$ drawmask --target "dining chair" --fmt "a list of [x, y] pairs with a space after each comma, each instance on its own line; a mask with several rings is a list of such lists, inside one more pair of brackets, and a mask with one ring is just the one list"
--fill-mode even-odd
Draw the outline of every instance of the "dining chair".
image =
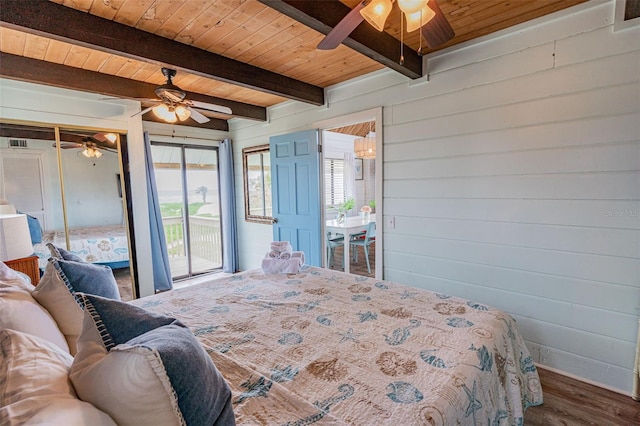
[[341, 247], [344, 243], [344, 235], [340, 234], [337, 234], [333, 237], [330, 231], [326, 233], [327, 257], [327, 264], [330, 269], [333, 264], [333, 259], [336, 246], [337, 247]]
[[352, 248], [354, 252], [354, 260], [357, 262], [358, 246], [362, 246], [363, 248], [366, 260], [368, 272], [370, 275], [371, 271], [369, 257], [369, 246], [375, 242], [376, 230], [376, 222], [370, 222], [367, 226], [366, 232], [364, 238], [350, 239], [350, 243]]

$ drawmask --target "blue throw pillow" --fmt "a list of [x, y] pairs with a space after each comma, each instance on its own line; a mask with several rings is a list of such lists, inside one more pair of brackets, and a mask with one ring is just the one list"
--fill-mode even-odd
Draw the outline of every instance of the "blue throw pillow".
[[121, 300], [116, 280], [111, 269], [106, 266], [76, 261], [50, 258], [49, 261], [53, 265], [57, 272], [64, 281], [71, 293], [82, 292], [117, 300]]
[[78, 351], [70, 371], [70, 378], [80, 399], [91, 403], [108, 414], [120, 425], [156, 424], [207, 425], [236, 425], [231, 402], [231, 391], [209, 356], [190, 330], [176, 319], [148, 312], [141, 308], [129, 304], [95, 296], [81, 294], [85, 308], [82, 331], [78, 341]]
[[26, 216], [32, 244], [36, 244], [41, 243], [42, 239], [42, 229], [40, 224], [37, 218], [27, 214], [19, 212], [15, 212], [19, 214], [24, 214]]
[[73, 261], [79, 262], [83, 262], [85, 261], [78, 256], [60, 247], [58, 247], [51, 243], [47, 243], [46, 245], [49, 249], [52, 257], [58, 259]]

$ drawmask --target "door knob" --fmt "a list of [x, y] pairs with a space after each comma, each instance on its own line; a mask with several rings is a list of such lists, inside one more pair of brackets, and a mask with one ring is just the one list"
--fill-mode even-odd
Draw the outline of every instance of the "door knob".
[[278, 223], [278, 219], [276, 218], [272, 218], [272, 224], [274, 224]]

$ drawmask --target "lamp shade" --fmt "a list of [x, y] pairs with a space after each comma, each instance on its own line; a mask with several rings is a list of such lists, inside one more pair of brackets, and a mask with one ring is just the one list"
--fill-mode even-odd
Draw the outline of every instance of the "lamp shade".
[[420, 28], [428, 22], [435, 16], [435, 12], [427, 6], [417, 12], [410, 14], [406, 14], [406, 26], [407, 32], [412, 32]]
[[422, 9], [427, 6], [428, 0], [398, 0], [398, 4], [401, 11], [407, 15], [418, 12]]
[[376, 142], [375, 133], [371, 132], [366, 137], [355, 139], [354, 142], [354, 152], [356, 157], [361, 158], [375, 158], [376, 154]]
[[392, 0], [373, 0], [366, 6], [360, 10], [360, 14], [378, 31], [383, 31], [384, 29], [385, 22], [391, 11], [392, 7]]
[[0, 204], [0, 215], [11, 214], [16, 214], [16, 210], [14, 205], [10, 204]]
[[23, 258], [32, 255], [34, 251], [31, 241], [31, 237], [29, 229], [26, 215], [22, 214], [8, 214], [4, 215], [0, 215], [0, 261], [5, 261]]

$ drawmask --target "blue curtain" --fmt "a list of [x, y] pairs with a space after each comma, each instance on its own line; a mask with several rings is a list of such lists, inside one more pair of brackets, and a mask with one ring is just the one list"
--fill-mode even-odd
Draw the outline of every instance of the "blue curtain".
[[223, 250], [223, 272], [233, 273], [238, 271], [238, 254], [237, 231], [237, 224], [235, 202], [235, 193], [233, 161], [233, 151], [231, 139], [225, 139], [219, 146], [221, 205], [222, 236]]
[[171, 290], [173, 287], [166, 241], [164, 233], [156, 183], [149, 136], [148, 132], [144, 132], [144, 140], [148, 205], [150, 224], [151, 249], [154, 283], [154, 288], [156, 292], [160, 291]]

